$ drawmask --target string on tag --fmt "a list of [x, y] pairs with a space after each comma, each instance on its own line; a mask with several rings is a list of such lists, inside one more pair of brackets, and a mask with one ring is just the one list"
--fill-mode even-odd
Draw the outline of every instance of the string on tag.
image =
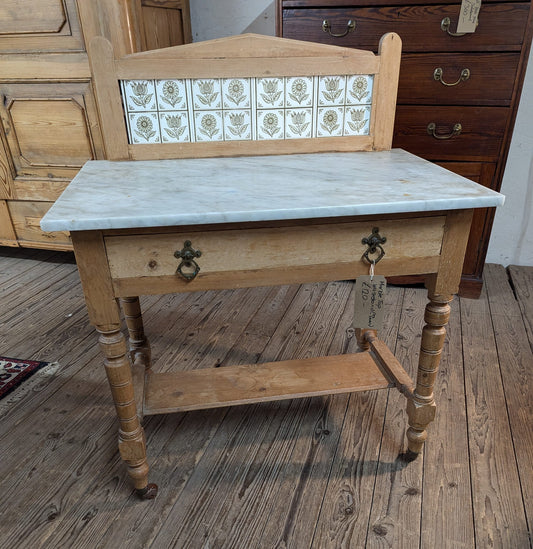
[[374, 277], [375, 269], [375, 260], [372, 260], [370, 264], [370, 272], [369, 270], [370, 277], [370, 281], [372, 282]]

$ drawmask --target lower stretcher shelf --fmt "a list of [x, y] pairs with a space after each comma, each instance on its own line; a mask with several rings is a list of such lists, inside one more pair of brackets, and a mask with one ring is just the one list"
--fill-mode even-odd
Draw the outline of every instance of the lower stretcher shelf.
[[151, 371], [146, 372], [143, 413], [149, 415], [228, 406], [294, 398], [389, 388], [396, 384], [384, 375], [369, 352], [361, 353], [275, 362], [262, 364], [229, 366], [213, 369], [204, 369], [167, 373], [155, 373]]

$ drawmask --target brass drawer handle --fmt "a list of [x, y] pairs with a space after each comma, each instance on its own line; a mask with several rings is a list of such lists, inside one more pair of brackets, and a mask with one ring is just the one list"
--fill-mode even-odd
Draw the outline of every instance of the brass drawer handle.
[[200, 250], [196, 250], [192, 248], [191, 240], [185, 240], [183, 249], [174, 253], [174, 256], [178, 259], [182, 259], [175, 273], [180, 275], [188, 281], [194, 280], [200, 270], [200, 268], [194, 258], [199, 258], [202, 254]]
[[331, 36], [336, 38], [340, 38], [345, 36], [349, 33], [354, 31], [356, 27], [355, 21], [351, 20], [348, 21], [346, 30], [342, 33], [335, 33], [331, 32], [331, 25], [329, 20], [324, 20], [322, 24], [322, 30], [327, 33]]
[[445, 86], [457, 86], [460, 82], [468, 80], [470, 76], [470, 70], [467, 68], [462, 69], [459, 79], [455, 82], [449, 83], [443, 80], [443, 69], [439, 67], [434, 70], [433, 76], [434, 80], [441, 82]]
[[[459, 33], [450, 31], [451, 21], [450, 17], [446, 17], [442, 19], [441, 24], [440, 26], [442, 31], [447, 33], [449, 35], [454, 37], [458, 37], [463, 36], [471, 33]], [[477, 20], [476, 24], [476, 28], [479, 23]]]
[[[386, 243], [387, 239], [386, 237], [381, 237], [378, 227], [373, 227], [371, 235], [362, 239], [362, 244], [368, 245], [362, 257], [369, 263], [373, 265], [377, 264], [381, 260], [385, 254], [382, 244]], [[374, 258], [369, 257], [375, 254], [379, 254]]]
[[436, 134], [436, 125], [433, 121], [427, 125], [427, 133], [432, 136], [436, 139], [442, 140], [449, 139], [460, 134], [462, 130], [462, 126], [460, 123], [456, 123], [453, 127], [452, 133], [448, 134]]

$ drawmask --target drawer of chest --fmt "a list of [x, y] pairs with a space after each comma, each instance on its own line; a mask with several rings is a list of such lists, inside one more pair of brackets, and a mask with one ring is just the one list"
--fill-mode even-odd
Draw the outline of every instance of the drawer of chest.
[[455, 32], [461, 4], [414, 5], [402, 6], [380, 6], [353, 8], [284, 9], [282, 14], [281, 33], [284, 37], [373, 50], [377, 51], [379, 40], [384, 33], [393, 31], [398, 33], [402, 39], [404, 52], [450, 51], [481, 51], [520, 50], [527, 23], [530, 4], [526, 2], [520, 3], [507, 2], [494, 4], [482, 4], [476, 31], [462, 36], [453, 36], [449, 34]]
[[460, 53], [406, 54], [402, 56], [398, 94], [398, 104], [420, 104], [506, 106], [510, 105], [520, 53], [500, 53], [474, 54]]
[[[368, 274], [369, 264], [361, 259], [368, 247], [361, 240], [370, 236], [375, 226], [386, 240], [383, 246], [385, 254], [379, 265], [379, 273], [384, 275], [430, 273], [437, 270], [444, 229], [445, 215], [391, 220], [378, 219], [359, 222], [329, 223], [308, 223], [304, 225], [220, 230], [178, 231], [159, 234], [111, 235], [105, 237], [108, 261], [116, 294], [120, 296], [173, 292], [352, 279], [361, 274]], [[191, 254], [189, 262], [185, 256], [188, 249]]]
[[495, 161], [498, 160], [510, 109], [503, 107], [411, 106], [398, 105], [396, 112], [393, 147], [401, 148], [430, 160], [460, 160]]
[[64, 231], [58, 232], [46, 232], [41, 230], [40, 225], [40, 220], [52, 205], [52, 202], [22, 201], [14, 200], [8, 202], [9, 212], [17, 238], [22, 246], [27, 246], [39, 248], [50, 248], [58, 250], [71, 250], [72, 246], [69, 233]]

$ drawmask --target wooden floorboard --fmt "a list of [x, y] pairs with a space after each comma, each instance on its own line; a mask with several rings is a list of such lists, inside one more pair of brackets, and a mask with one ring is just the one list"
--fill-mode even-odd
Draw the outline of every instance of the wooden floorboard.
[[[323, 502], [313, 542], [313, 547], [365, 547], [379, 460], [379, 454], [384, 426], [384, 419], [389, 393], [382, 391], [352, 394], [349, 401]], [[381, 336], [385, 342], [392, 347], [397, 340], [399, 321], [403, 304], [404, 290], [399, 288], [386, 293], [385, 304], [387, 312]], [[350, 316], [354, 316], [351, 299], [347, 305]], [[355, 351], [355, 343], [352, 337], [352, 347], [346, 350]]]
[[523, 316], [523, 320], [530, 345], [533, 352], [533, 267], [526, 267], [510, 266], [508, 269], [511, 282], [516, 295], [516, 300]]
[[[485, 278], [498, 355], [503, 387], [506, 395], [512, 395], [512, 398], [506, 398], [506, 405], [514, 451], [519, 476], [528, 532], [533, 530], [533, 408], [531, 404], [533, 397], [533, 351], [528, 343], [527, 326], [522, 321], [527, 315], [522, 316], [521, 309], [527, 313], [530, 303], [524, 299], [520, 300], [522, 308], [515, 299], [510, 286], [506, 281], [503, 267], [496, 265], [488, 265], [486, 271]], [[529, 276], [529, 297], [533, 286], [533, 277]], [[522, 296], [526, 298], [526, 292], [522, 290]], [[511, 454], [511, 448], [505, 452]]]
[[[405, 461], [405, 398], [395, 389], [266, 403], [151, 417], [145, 420], [152, 480], [161, 486], [157, 499], [145, 503], [136, 499], [117, 451], [117, 424], [94, 331], [89, 325], [72, 253], [0, 248], [0, 353], [5, 356], [60, 362], [60, 368], [40, 388], [6, 410], [0, 420], [0, 488], [6, 496], [0, 503], [0, 549], [25, 549], [29, 547], [72, 548], [317, 548], [530, 548], [533, 512], [533, 267], [486, 266], [484, 293], [479, 300], [457, 299], [453, 302], [447, 340], [435, 391], [438, 408], [423, 454], [414, 462]], [[141, 298], [146, 328], [151, 340], [156, 370], [167, 371], [259, 363], [352, 352], [357, 348], [351, 322], [353, 311], [353, 283], [343, 282]], [[387, 314], [381, 335], [411, 376], [415, 374], [426, 295], [422, 288], [390, 287], [386, 297]]]
[[463, 346], [468, 423], [468, 430], [475, 532], [476, 540], [480, 547], [526, 547], [529, 541], [520, 484], [506, 404], [506, 398], [513, 398], [512, 394], [505, 395], [502, 379], [497, 344], [492, 323], [487, 284], [479, 300], [461, 300], [461, 317], [463, 329]]

